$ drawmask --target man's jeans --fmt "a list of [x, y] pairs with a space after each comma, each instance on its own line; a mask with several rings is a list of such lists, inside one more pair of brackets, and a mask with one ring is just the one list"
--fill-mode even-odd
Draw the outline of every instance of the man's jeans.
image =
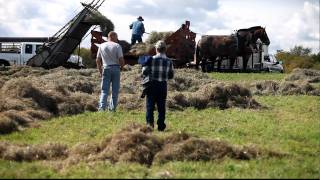
[[166, 82], [151, 81], [150, 88], [147, 93], [147, 101], [146, 105], [147, 107], [146, 120], [148, 124], [154, 124], [154, 116], [155, 104], [157, 104], [158, 114], [158, 119], [157, 123], [158, 125], [158, 129], [163, 130], [164, 130], [166, 126], [165, 123], [166, 105], [167, 91], [167, 82], [165, 81]]
[[132, 45], [134, 45], [136, 42], [137, 40], [139, 44], [140, 43], [142, 42], [142, 36], [141, 35], [133, 34], [132, 33], [131, 44]]
[[[102, 111], [102, 110], [106, 110], [107, 106], [109, 110], [114, 111], [116, 110], [118, 101], [118, 97], [120, 88], [120, 66], [109, 66], [103, 70], [103, 75], [101, 87], [101, 93], [99, 106], [99, 110]], [[110, 100], [108, 106], [107, 103], [107, 102], [111, 84], [112, 86], [112, 97], [110, 97]]]

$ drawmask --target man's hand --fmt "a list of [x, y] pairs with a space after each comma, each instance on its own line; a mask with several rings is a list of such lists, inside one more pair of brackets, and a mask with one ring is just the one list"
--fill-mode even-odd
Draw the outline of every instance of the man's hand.
[[97, 58], [96, 61], [98, 72], [99, 70], [100, 77], [102, 77], [102, 72], [103, 74], [102, 69], [102, 59], [101, 58]]
[[120, 67], [122, 70], [125, 64], [125, 61], [123, 57], [122, 56], [119, 60]]

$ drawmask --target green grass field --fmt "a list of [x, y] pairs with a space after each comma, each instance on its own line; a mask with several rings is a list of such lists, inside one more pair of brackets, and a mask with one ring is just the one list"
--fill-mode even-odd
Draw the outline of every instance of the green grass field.
[[[82, 163], [63, 169], [57, 169], [48, 162], [40, 162], [22, 163], [0, 160], [0, 178], [7, 178], [168, 178], [292, 178], [320, 178], [320, 115], [320, 97], [310, 96], [255, 96], [255, 100], [269, 108], [258, 110], [248, 110], [234, 108], [226, 110], [210, 109], [203, 110], [189, 109], [182, 111], [169, 111], [166, 120], [168, 127], [165, 133], [153, 132], [157, 135], [166, 136], [175, 132], [183, 131], [202, 138], [211, 139], [221, 139], [235, 145], [251, 145], [287, 154], [289, 155], [281, 158], [260, 158], [248, 161], [240, 161], [227, 158], [210, 162], [172, 162], [164, 164], [155, 164], [150, 167], [131, 163], [122, 163], [112, 164], [108, 162], [102, 162], [95, 164]], [[9, 135], [0, 136], [0, 141], [6, 141], [17, 144], [42, 144], [50, 142], [56, 142], [72, 146], [79, 143], [90, 142], [99, 142], [133, 122], [144, 123], [145, 112], [133, 111], [129, 112], [120, 110], [116, 113], [103, 112], [91, 113], [85, 113], [77, 116], [63, 117], [40, 123], [39, 128], [31, 128], [24, 131], [13, 133]], [[224, 74], [214, 73], [209, 76], [220, 80], [233, 81], [280, 80], [284, 78], [284, 74], [241, 74], [240, 78], [237, 74]]]

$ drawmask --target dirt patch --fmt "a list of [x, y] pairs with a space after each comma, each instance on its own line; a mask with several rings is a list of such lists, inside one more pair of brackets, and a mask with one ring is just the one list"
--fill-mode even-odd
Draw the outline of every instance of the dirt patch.
[[231, 145], [229, 143], [219, 140], [212, 140], [204, 139], [192, 136], [186, 133], [177, 133], [164, 137], [160, 137], [153, 134], [151, 129], [143, 125], [133, 124], [112, 135], [100, 143], [82, 144], [78, 144], [68, 149], [65, 145], [50, 143], [51, 144], [30, 146], [26, 145], [14, 145], [3, 142], [0, 143], [0, 158], [6, 160], [10, 160], [19, 162], [24, 161], [36, 161], [43, 160], [54, 161], [59, 160], [64, 166], [76, 164], [81, 161], [89, 163], [103, 161], [109, 161], [113, 163], [122, 162], [129, 162], [138, 163], [143, 165], [150, 166], [155, 163], [164, 163], [172, 161], [210, 161], [220, 159], [227, 157], [240, 160], [249, 160], [261, 157], [281, 157], [285, 154], [272, 151], [264, 150], [251, 146], [240, 147]]
[[306, 81], [310, 83], [316, 83], [320, 82], [320, 72], [319, 70], [305, 69], [294, 69], [292, 73], [286, 77], [285, 81], [300, 81], [298, 80]]

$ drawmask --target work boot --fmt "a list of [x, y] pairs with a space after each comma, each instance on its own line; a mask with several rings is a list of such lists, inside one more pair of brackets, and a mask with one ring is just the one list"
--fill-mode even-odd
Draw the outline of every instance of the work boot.
[[166, 124], [162, 124], [164, 125], [158, 125], [158, 131], [159, 131], [163, 132], [166, 128]]

